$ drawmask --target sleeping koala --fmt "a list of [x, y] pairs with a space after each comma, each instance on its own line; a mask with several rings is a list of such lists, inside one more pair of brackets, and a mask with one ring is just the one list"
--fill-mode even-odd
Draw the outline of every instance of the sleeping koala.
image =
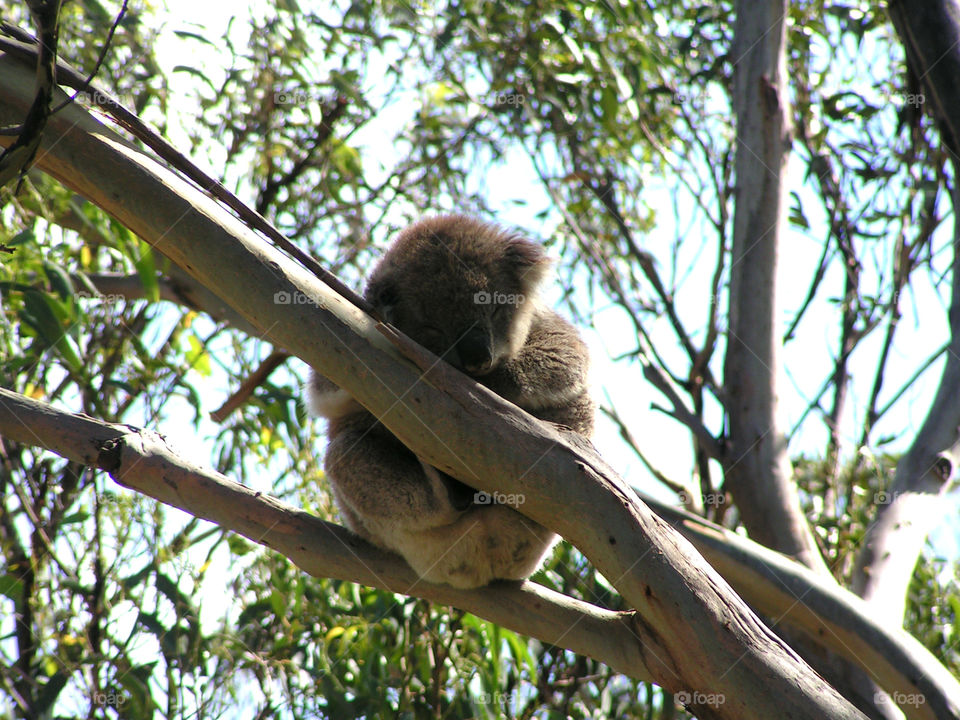
[[[541, 419], [568, 426], [588, 437], [592, 433], [595, 407], [588, 390], [588, 352], [573, 326], [538, 301], [537, 291], [551, 265], [540, 245], [493, 225], [457, 214], [424, 219], [405, 229], [372, 272], [364, 296], [393, 326], [499, 395]], [[306, 391], [310, 411], [329, 422], [325, 468], [345, 525], [370, 542], [401, 554], [424, 580], [465, 588], [479, 587], [495, 579], [523, 579], [534, 573], [557, 536], [510, 507], [499, 503], [421, 461], [356, 401], [321, 375], [313, 371]]]

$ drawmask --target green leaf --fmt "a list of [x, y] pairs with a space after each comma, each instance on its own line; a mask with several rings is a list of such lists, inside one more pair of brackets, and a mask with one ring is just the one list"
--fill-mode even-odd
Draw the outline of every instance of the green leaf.
[[614, 128], [619, 106], [616, 93], [610, 86], [605, 86], [601, 92], [600, 105], [604, 126], [610, 129]]
[[48, 279], [53, 290], [64, 300], [68, 300], [73, 297], [75, 291], [73, 283], [70, 277], [62, 267], [45, 260], [43, 263], [44, 271]]
[[138, 248], [138, 256], [135, 261], [135, 267], [138, 275], [144, 288], [147, 299], [152, 302], [156, 302], [160, 300], [159, 286], [155, 256], [151, 246], [144, 242], [138, 240], [137, 244]]
[[6, 575], [0, 575], [0, 595], [3, 595], [15, 601], [21, 600], [23, 592], [23, 582], [13, 575], [8, 574]]
[[142, 665], [117, 674], [117, 681], [124, 690], [125, 694], [113, 693], [113, 699], [121, 717], [140, 718], [153, 717], [154, 711], [157, 707], [150, 693], [149, 686], [149, 680], [153, 674], [156, 663]]
[[[45, 716], [56, 701], [71, 675], [71, 672], [61, 668], [56, 670], [47, 682], [43, 684], [38, 697], [34, 708], [38, 717]], [[55, 663], [54, 658], [47, 658], [48, 661]]]
[[211, 372], [211, 363], [209, 354], [206, 349], [205, 345], [195, 335], [191, 334], [186, 337], [191, 348], [185, 353], [185, 358], [190, 368], [205, 377], [210, 376]]
[[24, 308], [20, 314], [21, 319], [32, 326], [46, 346], [54, 348], [72, 371], [80, 372], [82, 366], [77, 345], [73, 338], [63, 332], [62, 321], [74, 322], [73, 312], [51, 295], [35, 290], [26, 290], [24, 294]]
[[9, 240], [3, 243], [9, 247], [13, 247], [33, 243], [36, 238], [32, 228], [26, 228], [15, 235]]
[[284, 593], [275, 589], [271, 594], [269, 599], [271, 608], [276, 616], [285, 618], [288, 605], [287, 604], [286, 597]]
[[39, 337], [49, 346], [54, 345], [62, 334], [62, 329], [60, 323], [47, 298], [45, 293], [33, 289], [24, 291], [24, 311], [29, 314], [29, 318], [21, 314], [21, 319], [28, 321], [37, 332]]
[[330, 158], [333, 165], [341, 175], [349, 178], [361, 175], [363, 170], [359, 152], [353, 147], [343, 144], [336, 148]]
[[209, 40], [207, 38], [200, 34], [184, 30], [174, 30], [174, 35], [182, 39], [192, 39], [211, 46], [212, 47], [217, 47], [216, 44]]
[[528, 643], [516, 633], [506, 629], [501, 629], [503, 639], [505, 639], [511, 650], [511, 652], [518, 664], [522, 664], [526, 665], [530, 680], [533, 684], [537, 684], [537, 660], [531, 652]]
[[254, 549], [254, 545], [241, 536], [232, 533], [227, 535], [226, 539], [227, 545], [232, 555], [240, 557], [250, 553]]
[[61, 525], [76, 524], [85, 522], [90, 517], [90, 513], [86, 511], [80, 511], [66, 516], [61, 520]]

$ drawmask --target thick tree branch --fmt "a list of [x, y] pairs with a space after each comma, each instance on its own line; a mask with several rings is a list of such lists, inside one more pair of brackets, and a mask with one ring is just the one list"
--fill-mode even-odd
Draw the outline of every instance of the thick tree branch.
[[503, 626], [602, 661], [618, 671], [645, 681], [652, 680], [641, 651], [643, 638], [635, 635], [629, 613], [608, 611], [565, 596], [532, 583], [505, 582], [477, 590], [467, 591], [421, 581], [400, 557], [373, 546], [344, 529], [250, 489], [215, 472], [185, 462], [157, 433], [72, 414], [0, 388], [0, 435], [23, 444], [42, 447], [71, 460], [108, 472], [118, 483], [235, 532], [286, 556], [311, 575], [347, 580], [466, 609]]
[[933, 655], [910, 634], [876, 616], [871, 607], [857, 596], [808, 568], [722, 527], [644, 496], [645, 501], [693, 544], [751, 606], [772, 622], [801, 632], [813, 642], [864, 669], [891, 698], [924, 698], [922, 703], [904, 703], [903, 710], [907, 717], [932, 719], [960, 716], [960, 684]]
[[28, 170], [33, 161], [41, 140], [51, 109], [51, 100], [54, 88], [59, 34], [59, 0], [49, 0], [45, 2], [28, 2], [27, 4], [40, 36], [35, 56], [36, 68], [36, 92], [28, 111], [22, 119], [23, 123], [14, 128], [3, 128], [4, 132], [13, 132], [18, 135], [15, 142], [6, 146], [0, 154], [0, 185], [6, 184], [11, 178], [18, 176]]

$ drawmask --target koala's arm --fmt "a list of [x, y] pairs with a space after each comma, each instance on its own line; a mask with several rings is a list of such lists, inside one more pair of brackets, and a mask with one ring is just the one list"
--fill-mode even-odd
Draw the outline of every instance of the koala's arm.
[[534, 319], [526, 342], [519, 352], [479, 380], [493, 391], [542, 419], [566, 425], [587, 436], [592, 433], [594, 405], [589, 393], [589, 356], [586, 346], [573, 326], [553, 311], [541, 310]]
[[330, 419], [328, 430], [329, 441], [325, 457], [325, 469], [346, 524], [354, 531], [377, 544], [395, 548], [394, 536], [399, 533], [416, 532], [451, 523], [458, 519], [469, 502], [463, 499], [466, 494], [472, 501], [472, 492], [456, 480], [424, 464], [366, 410]]

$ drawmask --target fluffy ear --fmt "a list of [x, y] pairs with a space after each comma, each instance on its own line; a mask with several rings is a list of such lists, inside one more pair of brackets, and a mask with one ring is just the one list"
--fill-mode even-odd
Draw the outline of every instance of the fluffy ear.
[[535, 287], [544, 279], [552, 264], [544, 249], [538, 244], [519, 236], [512, 236], [505, 247], [505, 259], [509, 266], [517, 269], [519, 278], [526, 287]]
[[396, 282], [392, 277], [374, 279], [368, 286], [365, 292], [365, 298], [378, 310], [385, 320], [391, 324], [395, 323], [396, 308], [399, 298], [399, 290]]

